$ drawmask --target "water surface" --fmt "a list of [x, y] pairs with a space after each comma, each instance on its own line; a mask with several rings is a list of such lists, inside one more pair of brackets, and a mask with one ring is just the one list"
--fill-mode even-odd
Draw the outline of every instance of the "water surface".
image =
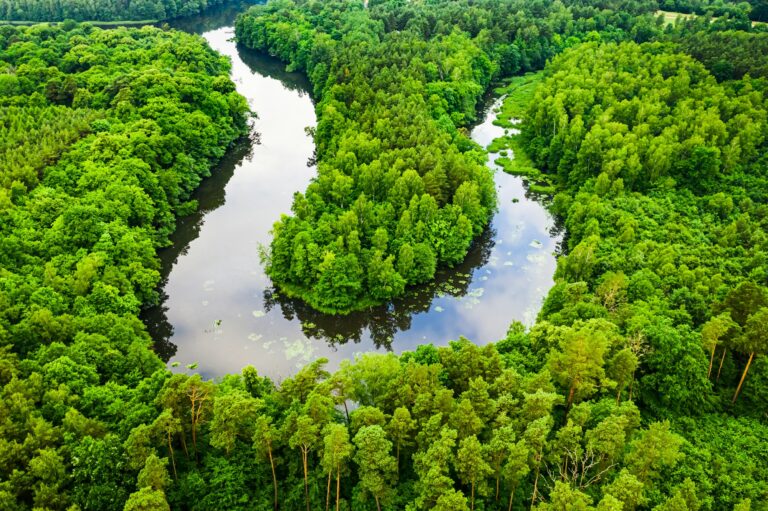
[[[488, 164], [495, 170], [499, 207], [491, 225], [474, 245], [466, 260], [455, 268], [440, 272], [434, 283], [414, 289], [406, 297], [388, 305], [342, 317], [319, 314], [300, 302], [275, 294], [258, 259], [258, 246], [269, 243], [271, 226], [281, 215], [289, 212], [293, 193], [304, 190], [316, 172], [312, 164], [313, 144], [305, 129], [317, 123], [308, 83], [302, 75], [285, 72], [282, 62], [234, 44], [234, 8], [224, 8], [175, 23], [175, 27], [202, 34], [213, 48], [232, 59], [232, 79], [258, 115], [255, 125], [257, 136], [233, 149], [198, 191], [199, 212], [180, 221], [171, 248], [161, 251], [165, 279], [162, 304], [146, 312], [145, 319], [160, 353], [174, 365], [198, 364], [197, 371], [207, 378], [240, 371], [245, 365], [254, 365], [260, 373], [280, 380], [310, 361], [323, 356], [329, 359], [331, 368], [361, 352], [390, 350], [401, 353], [427, 341], [442, 346], [462, 335], [482, 345], [503, 338], [510, 323], [515, 319], [531, 325], [551, 284], [559, 238], [552, 218], [542, 205], [527, 196], [522, 180], [498, 170], [491, 153]], [[484, 112], [483, 121], [472, 130], [472, 138], [484, 147], [505, 131], [492, 123], [499, 99]]]

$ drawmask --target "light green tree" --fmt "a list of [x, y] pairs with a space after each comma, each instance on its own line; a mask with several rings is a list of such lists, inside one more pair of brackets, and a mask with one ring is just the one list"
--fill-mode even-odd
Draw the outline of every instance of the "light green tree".
[[276, 473], [275, 458], [274, 453], [278, 439], [280, 438], [279, 431], [273, 426], [271, 417], [267, 415], [259, 415], [254, 422], [253, 427], [253, 447], [259, 460], [269, 461], [272, 477], [274, 500], [274, 509], [277, 510], [279, 506], [278, 495], [278, 482]]
[[397, 470], [397, 462], [391, 454], [392, 444], [386, 437], [384, 429], [377, 425], [372, 426], [363, 426], [354, 438], [354, 443], [357, 449], [355, 456], [355, 461], [358, 467], [358, 475], [360, 479], [360, 484], [363, 490], [374, 496], [378, 510], [381, 511], [381, 500], [387, 497], [395, 478]]
[[465, 485], [469, 485], [471, 489], [470, 498], [470, 509], [474, 511], [475, 495], [476, 487], [483, 486], [487, 477], [491, 475], [493, 471], [485, 458], [485, 449], [474, 434], [462, 440], [460, 443], [455, 464], [459, 477]]
[[324, 441], [324, 446], [322, 458], [322, 466], [328, 473], [326, 501], [326, 511], [330, 508], [331, 479], [334, 472], [336, 477], [336, 511], [339, 511], [340, 501], [340, 483], [342, 468], [347, 461], [351, 458], [353, 451], [353, 447], [350, 441], [347, 429], [343, 424], [330, 424], [325, 428]]
[[401, 406], [395, 409], [387, 428], [389, 435], [394, 440], [395, 446], [397, 466], [399, 472], [401, 447], [402, 448], [412, 445], [412, 434], [416, 428], [416, 421], [411, 418], [411, 414], [406, 407]]

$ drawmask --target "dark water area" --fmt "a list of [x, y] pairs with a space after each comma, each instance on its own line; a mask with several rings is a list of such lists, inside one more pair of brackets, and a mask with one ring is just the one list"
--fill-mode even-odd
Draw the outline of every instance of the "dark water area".
[[[199, 212], [180, 220], [171, 247], [160, 252], [164, 279], [161, 304], [145, 312], [144, 318], [159, 353], [174, 367], [197, 363], [197, 371], [207, 378], [238, 372], [246, 365], [254, 365], [260, 373], [280, 380], [316, 358], [328, 357], [330, 369], [362, 352], [391, 350], [398, 353], [428, 342], [441, 346], [462, 335], [480, 344], [501, 340], [513, 320], [531, 325], [551, 284], [560, 237], [553, 219], [543, 205], [529, 197], [521, 179], [499, 171], [491, 153], [488, 164], [495, 170], [499, 206], [490, 227], [475, 243], [465, 261], [453, 269], [441, 271], [434, 283], [413, 289], [395, 303], [342, 317], [318, 313], [299, 301], [286, 298], [275, 292], [259, 261], [258, 248], [271, 242], [269, 231], [280, 215], [289, 213], [294, 192], [303, 191], [314, 176], [313, 143], [305, 130], [317, 123], [307, 79], [299, 74], [285, 72], [284, 63], [234, 43], [233, 20], [240, 6], [216, 9], [204, 15], [174, 22], [173, 27], [201, 34], [214, 49], [232, 59], [232, 78], [259, 117], [253, 122], [256, 136], [232, 149], [197, 192]], [[489, 103], [481, 122], [472, 131], [472, 138], [485, 147], [505, 130], [492, 124], [500, 99]]]

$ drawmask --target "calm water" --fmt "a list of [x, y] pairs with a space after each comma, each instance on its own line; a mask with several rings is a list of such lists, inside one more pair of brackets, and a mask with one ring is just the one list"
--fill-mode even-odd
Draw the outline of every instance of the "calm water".
[[[319, 356], [329, 358], [331, 368], [363, 351], [404, 351], [426, 342], [442, 345], [462, 335], [480, 344], [503, 339], [509, 324], [516, 319], [531, 325], [552, 282], [558, 238], [553, 219], [540, 203], [528, 198], [521, 179], [496, 171], [499, 207], [490, 227], [476, 244], [462, 265], [440, 274], [435, 283], [413, 290], [407, 297], [389, 305], [342, 317], [319, 314], [297, 301], [276, 296], [258, 260], [258, 245], [269, 243], [272, 223], [289, 210], [294, 192], [303, 191], [316, 172], [311, 163], [314, 143], [304, 130], [317, 122], [307, 80], [299, 74], [285, 73], [283, 63], [236, 45], [232, 40], [235, 9], [221, 9], [209, 14], [174, 23], [178, 28], [202, 34], [213, 48], [232, 59], [232, 79], [257, 113], [254, 139], [234, 148], [197, 193], [201, 211], [180, 221], [171, 247], [161, 252], [165, 279], [162, 305], [147, 311], [144, 318], [161, 354], [174, 365], [198, 364], [197, 370], [207, 378], [240, 371], [244, 365], [254, 365], [260, 373], [279, 379]], [[473, 129], [472, 138], [485, 147], [504, 130], [491, 124], [498, 101], [489, 107], [483, 122]], [[495, 155], [491, 154], [488, 164], [495, 168]]]

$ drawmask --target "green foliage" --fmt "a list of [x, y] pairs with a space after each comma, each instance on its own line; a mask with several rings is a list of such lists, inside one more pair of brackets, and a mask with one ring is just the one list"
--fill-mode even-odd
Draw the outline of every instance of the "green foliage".
[[[160, 509], [167, 483], [160, 475], [153, 444], [171, 445], [178, 432], [200, 427], [163, 414], [157, 422], [153, 400], [167, 378], [160, 361], [149, 349], [151, 342], [137, 316], [141, 305], [156, 300], [159, 275], [155, 248], [164, 245], [174, 226], [174, 214], [228, 146], [245, 132], [247, 105], [237, 93], [217, 90], [230, 65], [194, 36], [151, 28], [103, 30], [71, 24], [66, 27], [0, 28], [0, 81], [7, 85], [0, 93], [2, 176], [0, 186], [0, 348], [5, 370], [1, 381], [3, 402], [16, 402], [15, 411], [2, 415], [0, 481], [5, 501], [18, 502], [18, 506], [60, 509], [73, 505], [83, 509]], [[138, 475], [141, 487], [130, 498]], [[176, 474], [176, 459], [169, 453]]]
[[668, 11], [672, 11], [680, 13], [693, 13], [701, 15], [709, 15], [730, 17], [743, 22], [744, 26], [749, 27], [749, 20], [768, 21], [768, 5], [762, 0], [748, 0], [747, 2], [725, 1], [701, 0], [659, 0], [659, 7]]
[[[474, 120], [481, 97], [494, 78], [542, 66], [547, 58], [568, 45], [557, 31], [575, 37], [599, 28], [631, 27], [633, 20], [621, 19], [609, 10], [594, 18], [596, 6], [567, 8], [561, 4], [533, 9], [524, 2], [438, 2], [431, 4], [375, 2], [367, 9], [355, 2], [276, 2], [252, 8], [237, 20], [236, 31], [239, 42], [276, 56], [310, 76], [318, 101], [316, 138], [319, 174], [304, 193], [296, 195], [291, 214], [275, 224], [271, 246], [263, 255], [268, 275], [286, 294], [299, 297], [321, 312], [343, 313], [396, 299], [410, 286], [431, 280], [437, 267], [455, 265], [465, 258], [473, 238], [483, 231], [496, 204], [493, 183], [481, 151], [466, 137], [466, 126]], [[651, 7], [631, 6], [638, 13]]]
[[61, 21], [65, 20], [86, 21], [127, 21], [131, 20], [154, 21], [198, 14], [209, 7], [226, 3], [230, 0], [131, 0], [124, 2], [116, 2], [108, 0], [71, 0], [52, 2], [41, 0], [0, 0], [0, 20], [11, 21]]
[[[617, 400], [624, 390], [641, 398], [644, 406], [658, 414], [696, 413], [716, 407], [722, 396], [735, 397], [755, 356], [761, 368], [759, 342], [752, 344], [742, 332], [748, 318], [766, 305], [765, 276], [762, 254], [766, 246], [763, 197], [768, 189], [763, 158], [767, 113], [762, 89], [750, 80], [718, 84], [701, 64], [663, 44], [586, 44], [568, 50], [550, 64], [523, 123], [524, 141], [540, 167], [557, 178], [559, 192], [552, 205], [568, 231], [567, 254], [558, 260], [557, 283], [546, 299], [539, 318], [566, 328], [581, 320], [605, 318], [625, 340], [612, 344], [620, 349], [609, 354], [610, 366], [605, 374], [617, 385]], [[763, 390], [758, 382], [750, 399], [762, 400]], [[600, 356], [587, 356], [586, 361], [599, 364]], [[547, 353], [548, 345], [541, 345], [538, 353]]]
[[[287, 294], [299, 296], [317, 309], [328, 312], [347, 312], [401, 296], [407, 286], [431, 280], [438, 265], [454, 265], [464, 259], [473, 237], [483, 229], [496, 203], [490, 172], [482, 163], [469, 140], [456, 129], [475, 117], [475, 107], [494, 72], [493, 64], [469, 35], [457, 31], [431, 38], [412, 32], [387, 33], [377, 13], [361, 10], [361, 4], [338, 2], [318, 4], [276, 3], [255, 7], [237, 21], [238, 39], [248, 46], [270, 52], [308, 74], [320, 99], [317, 131], [318, 176], [304, 194], [296, 195], [292, 216], [282, 218], [274, 227], [274, 239], [265, 258], [268, 274]], [[341, 31], [354, 25], [354, 31], [341, 37]]]
[[[728, 176], [736, 175], [756, 162], [765, 141], [760, 128], [766, 120], [760, 94], [752, 94], [744, 90], [736, 92], [717, 85], [701, 64], [656, 44], [639, 45], [629, 44], [616, 45], [591, 43], [566, 52], [548, 68], [548, 77], [537, 90], [528, 122], [524, 123], [524, 134], [540, 168], [557, 175], [560, 185], [574, 189], [588, 179], [605, 174], [608, 182], [622, 181], [625, 189], [646, 191], [655, 187], [669, 188], [674, 181], [696, 192], [712, 191]], [[648, 64], [638, 68], [635, 64], [642, 61]]]
[[[501, 124], [530, 102], [517, 143], [556, 186], [552, 209], [568, 232], [553, 286], [532, 329], [514, 323], [501, 343], [480, 347], [463, 338], [445, 347], [423, 346], [408, 354], [365, 354], [330, 374], [319, 359], [277, 385], [248, 368], [217, 383], [163, 369], [136, 314], [157, 296], [157, 249], [166, 243], [177, 215], [190, 211], [189, 195], [233, 141], [245, 132], [246, 105], [227, 78], [228, 64], [194, 37], [155, 29], [101, 31], [88, 26], [0, 28], [0, 162], [0, 478], [0, 507], [11, 509], [153, 510], [158, 509], [380, 509], [697, 510], [763, 509], [768, 495], [765, 415], [768, 399], [766, 249], [765, 83], [740, 74], [760, 71], [760, 62], [733, 61], [734, 69], [716, 72], [724, 58], [760, 38], [732, 33], [690, 37], [694, 28], [668, 29], [679, 46], [643, 42], [663, 34], [650, 14], [656, 2], [543, 2], [461, 0], [446, 2], [275, 2], [242, 15], [236, 29], [242, 43], [273, 53], [311, 78], [318, 101], [318, 176], [278, 223], [265, 261], [275, 282], [321, 310], [344, 311], [393, 299], [409, 286], [430, 280], [439, 266], [457, 264], [488, 221], [496, 200], [484, 153], [467, 139], [466, 130], [491, 80], [540, 68], [560, 51], [543, 73], [514, 81]], [[703, 65], [678, 52], [700, 40]]]
[[397, 467], [395, 458], [391, 454], [392, 443], [387, 439], [384, 429], [377, 425], [365, 426], [355, 435], [354, 442], [357, 449], [355, 460], [358, 467], [359, 487], [374, 497], [379, 508], [382, 500], [388, 497]]
[[740, 31], [696, 31], [690, 34], [683, 34], [679, 39], [681, 50], [702, 62], [719, 81], [735, 79], [739, 80], [748, 75], [753, 78], [768, 78], [768, 59], [764, 58], [768, 50], [768, 33], [751, 33]]

